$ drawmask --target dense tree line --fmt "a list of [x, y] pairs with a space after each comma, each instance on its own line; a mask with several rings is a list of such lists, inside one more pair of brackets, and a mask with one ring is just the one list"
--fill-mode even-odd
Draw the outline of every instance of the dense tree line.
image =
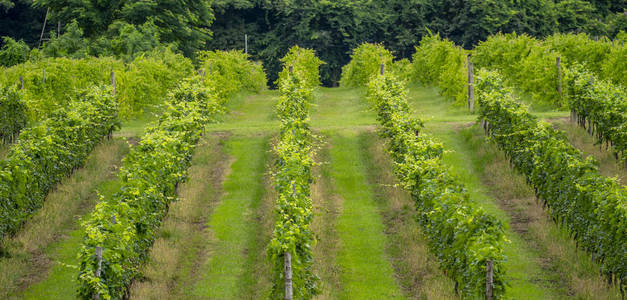
[[410, 57], [422, 36], [431, 31], [469, 48], [489, 35], [499, 32], [527, 33], [536, 37], [544, 37], [555, 32], [583, 32], [596, 36], [614, 36], [621, 30], [627, 30], [627, 17], [624, 12], [627, 0], [369, 0], [204, 0], [200, 1], [172, 0], [159, 1], [153, 0], [130, 1], [126, 0], [0, 0], [0, 36], [10, 36], [36, 46], [46, 10], [50, 8], [49, 20], [54, 30], [59, 21], [74, 33], [61, 42], [53, 31], [45, 36], [51, 39], [48, 44], [58, 43], [54, 55], [68, 55], [67, 44], [76, 39], [85, 38], [88, 44], [76, 46], [84, 50], [79, 55], [104, 55], [129, 56], [161, 43], [172, 44], [191, 58], [198, 49], [243, 49], [245, 33], [249, 35], [249, 49], [254, 58], [262, 60], [271, 77], [280, 71], [280, 59], [291, 46], [296, 44], [316, 50], [318, 56], [327, 63], [320, 68], [324, 85], [331, 85], [338, 82], [342, 65], [348, 63], [350, 51], [363, 42], [380, 42], [402, 59]]

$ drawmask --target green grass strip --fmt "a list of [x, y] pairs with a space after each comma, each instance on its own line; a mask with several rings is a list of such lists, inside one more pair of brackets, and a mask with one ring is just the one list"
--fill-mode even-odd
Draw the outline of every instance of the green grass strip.
[[342, 199], [342, 205], [341, 214], [337, 221], [337, 229], [340, 241], [340, 248], [338, 260], [341, 270], [342, 299], [402, 299], [402, 293], [395, 279], [393, 268], [385, 253], [386, 238], [381, 216], [371, 188], [368, 184], [366, 176], [366, 167], [363, 160], [363, 151], [360, 147], [357, 135], [352, 132], [344, 135], [336, 135], [332, 137], [331, 154], [331, 174], [336, 191]]
[[263, 174], [267, 157], [268, 143], [266, 138], [258, 137], [234, 137], [226, 144], [227, 152], [234, 160], [231, 166], [231, 171], [224, 184], [224, 196], [221, 202], [216, 208], [208, 223], [211, 234], [209, 257], [208, 263], [201, 268], [202, 276], [194, 287], [193, 298], [228, 299], [241, 299], [240, 291], [247, 290], [247, 286], [255, 284], [254, 279], [244, 275], [250, 267], [245, 264], [248, 248], [258, 248], [248, 242], [254, 238], [256, 222], [250, 219], [251, 214], [259, 205], [263, 196], [264, 190]]

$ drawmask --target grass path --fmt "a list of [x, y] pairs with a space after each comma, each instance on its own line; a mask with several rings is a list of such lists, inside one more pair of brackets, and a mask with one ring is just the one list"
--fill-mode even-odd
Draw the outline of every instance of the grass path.
[[331, 136], [330, 161], [331, 176], [335, 191], [341, 199], [341, 212], [337, 219], [337, 229], [340, 245], [337, 262], [341, 271], [340, 277], [342, 288], [339, 299], [401, 299], [403, 295], [394, 275], [394, 270], [385, 252], [386, 238], [380, 212], [374, 198], [372, 188], [368, 184], [365, 172], [364, 158], [359, 143], [357, 134], [353, 132], [344, 132]]
[[144, 277], [140, 280], [136, 280], [131, 287], [130, 299], [166, 299], [181, 298], [186, 292], [184, 287], [193, 284], [195, 269], [206, 251], [207, 232], [205, 224], [213, 208], [219, 200], [223, 181], [226, 174], [229, 162], [227, 157], [222, 148], [227, 137], [216, 134], [210, 134], [204, 136], [199, 142], [192, 159], [192, 165], [189, 170], [189, 179], [177, 188], [178, 200], [172, 203], [169, 209], [168, 214], [159, 231], [159, 236], [152, 247], [149, 260], [142, 270]]
[[406, 296], [413, 299], [457, 299], [454, 290], [454, 282], [443, 274], [439, 267], [436, 256], [428, 250], [427, 242], [418, 223], [416, 222], [417, 214], [414, 201], [406, 191], [396, 186], [398, 181], [393, 171], [393, 162], [384, 146], [383, 140], [374, 132], [364, 131], [359, 136], [360, 147], [364, 150], [368, 182], [374, 189], [375, 198], [383, 216], [385, 230], [388, 240], [386, 251], [390, 257], [397, 277]]
[[206, 264], [200, 268], [200, 278], [193, 288], [191, 296], [197, 299], [236, 299], [247, 298], [242, 293], [248, 285], [253, 285], [256, 278], [251, 278], [244, 280], [249, 269], [246, 262], [250, 252], [257, 255], [264, 250], [262, 245], [249, 242], [255, 239], [256, 232], [255, 220], [251, 218], [261, 202], [265, 189], [262, 179], [265, 168], [268, 148], [267, 138], [233, 137], [227, 143], [227, 152], [232, 158], [231, 170], [225, 181], [223, 189], [224, 193], [220, 203], [216, 207], [208, 222], [209, 235], [208, 260]]

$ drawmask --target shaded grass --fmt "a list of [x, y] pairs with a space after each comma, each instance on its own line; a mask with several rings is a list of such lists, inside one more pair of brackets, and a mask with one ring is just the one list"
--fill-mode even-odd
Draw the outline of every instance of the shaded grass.
[[363, 152], [360, 148], [357, 135], [352, 131], [340, 134], [331, 135], [330, 164], [330, 173], [334, 186], [334, 190], [342, 200], [342, 209], [337, 221], [337, 230], [341, 246], [338, 253], [337, 262], [341, 269], [340, 277], [342, 288], [339, 298], [344, 299], [399, 299], [403, 298], [401, 290], [396, 281], [393, 268], [385, 252], [385, 246], [387, 242], [379, 210], [374, 198], [373, 192], [367, 181]]
[[134, 282], [130, 290], [130, 297], [138, 299], [166, 299], [179, 298], [185, 287], [192, 283], [193, 277], [193, 269], [198, 260], [198, 256], [203, 256], [206, 246], [206, 221], [210, 212], [219, 198], [223, 181], [228, 163], [228, 159], [222, 150], [224, 138], [214, 134], [204, 136], [199, 142], [194, 152], [188, 180], [177, 188], [178, 200], [171, 204], [167, 216], [159, 230], [159, 237], [152, 246], [149, 260], [142, 270], [144, 277]]
[[[29, 282], [21, 297], [25, 299], [38, 299], [47, 298], [62, 299], [75, 294], [77, 288], [78, 264], [77, 254], [82, 241], [83, 232], [79, 225], [83, 215], [92, 209], [98, 199], [96, 192], [108, 198], [119, 189], [120, 182], [115, 175], [121, 159], [128, 151], [128, 146], [125, 142], [118, 140], [108, 147], [114, 147], [114, 152], [100, 156], [100, 148], [92, 153], [93, 164], [84, 168], [91, 171], [81, 174], [81, 169], [68, 179], [73, 184], [66, 189], [65, 183], [47, 197], [46, 206], [37, 215], [42, 217], [35, 226], [25, 229], [32, 232], [30, 243], [24, 243], [24, 249], [40, 249], [33, 252], [38, 253], [35, 257], [36, 262], [30, 264], [31, 272], [43, 261], [48, 262], [37, 274], [31, 277]], [[51, 200], [57, 195], [68, 202], [61, 203], [56, 200]], [[110, 142], [106, 142], [101, 146], [107, 147]]]
[[395, 186], [398, 182], [393, 171], [393, 162], [384, 147], [383, 141], [373, 132], [362, 132], [359, 137], [360, 146], [365, 152], [365, 162], [369, 185], [373, 187], [375, 193], [375, 197], [383, 215], [386, 235], [389, 241], [386, 245], [386, 251], [392, 258], [392, 262], [397, 276], [407, 297], [414, 299], [455, 299], [459, 298], [454, 291], [454, 282], [443, 274], [439, 267], [436, 257], [429, 251], [427, 242], [416, 220], [417, 216], [414, 200], [408, 193], [399, 187]]
[[233, 157], [230, 173], [223, 186], [224, 195], [222, 200], [216, 207], [208, 222], [209, 233], [208, 262], [200, 268], [200, 278], [190, 291], [189, 297], [197, 299], [235, 299], [248, 298], [243, 293], [251, 290], [250, 286], [255, 285], [260, 278], [252, 278], [244, 273], [250, 272], [247, 260], [250, 255], [259, 255], [259, 251], [265, 251], [264, 245], [256, 245], [256, 236], [258, 232], [254, 217], [255, 210], [259, 208], [265, 191], [264, 183], [261, 179], [265, 168], [265, 163], [267, 159], [268, 141], [266, 137], [253, 137], [233, 136], [227, 144], [227, 153]]

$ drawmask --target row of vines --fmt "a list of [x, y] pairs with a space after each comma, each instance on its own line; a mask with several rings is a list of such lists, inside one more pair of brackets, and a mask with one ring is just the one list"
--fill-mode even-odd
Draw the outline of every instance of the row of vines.
[[[240, 69], [248, 69], [249, 73], [256, 76], [244, 76], [230, 80], [238, 80], [237, 86], [251, 90], [261, 90], [265, 84], [265, 75], [258, 64], [248, 61], [248, 56], [240, 55], [233, 61], [231, 53], [218, 51], [212, 54], [212, 59], [218, 64], [222, 64], [224, 68], [209, 75], [205, 74], [181, 80], [167, 95], [162, 114], [159, 119], [146, 129], [146, 133], [137, 146], [133, 146], [128, 156], [124, 158], [119, 176], [122, 182], [120, 190], [112, 197], [108, 199], [102, 198], [90, 216], [83, 224], [85, 235], [79, 254], [78, 296], [82, 299], [123, 299], [127, 296], [128, 288], [133, 279], [137, 278], [141, 267], [148, 257], [148, 252], [171, 202], [176, 200], [176, 187], [186, 178], [195, 145], [201, 136], [206, 124], [215, 120], [224, 110], [224, 97], [233, 95], [240, 91], [225, 91], [225, 87], [233, 83], [220, 81], [227, 77], [225, 73]], [[264, 81], [255, 82], [260, 76]]]
[[193, 66], [190, 60], [167, 49], [145, 54], [138, 57], [128, 64], [112, 58], [91, 58], [81, 59], [59, 58], [49, 58], [28, 62], [8, 68], [0, 78], [0, 85], [5, 86], [23, 88], [23, 101], [28, 109], [27, 118], [31, 121], [40, 121], [46, 118], [50, 113], [72, 101], [80, 91], [92, 85], [112, 85], [111, 71], [114, 73], [115, 89], [115, 98], [118, 103], [120, 117], [125, 118], [137, 117], [143, 113], [145, 109], [158, 104], [175, 85], [177, 81], [193, 74]]
[[[580, 62], [592, 68], [598, 68], [593, 58], [586, 60], [579, 57], [584, 54], [569, 54], [578, 61], [569, 61], [567, 56], [559, 70], [556, 65], [557, 59], [561, 54], [550, 49], [564, 50], [556, 45], [552, 48], [546, 45], [569, 44], [565, 42], [557, 43], [565, 38], [557, 36], [544, 42], [537, 40], [525, 35], [508, 34], [504, 35], [500, 34], [491, 37], [486, 41], [479, 44], [473, 51], [473, 60], [481, 67], [498, 69], [507, 79], [509, 83], [527, 94], [531, 95], [534, 101], [568, 106], [577, 122], [597, 138], [597, 144], [605, 143], [610, 145], [616, 157], [621, 161], [627, 160], [627, 92], [624, 87], [607, 79], [599, 78], [599, 74], [586, 69]], [[559, 72], [563, 73], [563, 84], [565, 88], [561, 91], [559, 87]], [[624, 50], [624, 46], [616, 46], [614, 51]], [[624, 74], [624, 70], [620, 71], [614, 70], [616, 74]]]
[[[488, 264], [493, 266], [491, 287], [494, 296], [498, 297], [504, 294], [506, 287], [503, 247], [506, 241], [502, 224], [471, 201], [465, 189], [440, 161], [444, 152], [443, 145], [421, 132], [423, 126], [421, 121], [413, 118], [406, 98], [406, 93], [403, 81], [397, 78], [404, 75], [397, 70], [378, 76], [372, 75], [384, 72], [385, 60], [375, 61], [378, 57], [377, 53], [387, 53], [383, 46], [366, 44], [356, 49], [353, 56], [362, 62], [352, 62], [344, 69], [351, 71], [343, 74], [343, 82], [357, 81], [361, 83], [363, 78], [367, 78], [367, 95], [376, 111], [378, 119], [383, 127], [382, 136], [388, 139], [388, 148], [395, 162], [395, 171], [403, 187], [409, 191], [414, 199], [419, 215], [418, 221], [422, 225], [431, 250], [439, 260], [441, 266], [456, 283], [456, 289], [464, 298], [482, 297], [486, 295]], [[376, 62], [365, 63], [369, 59], [364, 53], [372, 53], [368, 56]], [[373, 67], [376, 63], [380, 66]]]
[[310, 227], [313, 219], [313, 206], [310, 194], [310, 185], [313, 180], [312, 172], [314, 151], [313, 146], [314, 138], [308, 122], [309, 109], [312, 101], [314, 87], [319, 85], [318, 68], [322, 63], [311, 49], [302, 49], [295, 45], [282, 60], [285, 66], [279, 75], [278, 84], [281, 95], [276, 107], [277, 115], [281, 122], [279, 139], [274, 148], [277, 158], [277, 169], [274, 180], [278, 198], [275, 210], [277, 219], [274, 226], [273, 237], [268, 247], [268, 252], [272, 266], [272, 279], [273, 285], [270, 299], [310, 299], [320, 292], [316, 283], [320, 280], [313, 272], [313, 257], [312, 248], [315, 241], [314, 235]]
[[620, 282], [623, 291], [627, 285], [627, 256], [625, 252], [627, 248], [627, 189], [612, 179], [600, 175], [594, 162], [590, 159], [585, 159], [580, 151], [574, 148], [563, 135], [549, 124], [537, 121], [520, 103], [516, 95], [504, 85], [503, 81], [497, 72], [480, 70], [477, 77], [477, 97], [479, 104], [479, 117], [487, 133], [506, 154], [514, 166], [527, 177], [527, 182], [535, 189], [537, 197], [541, 200], [556, 223], [565, 225], [580, 247], [591, 253], [594, 259], [602, 265], [602, 270], [608, 277], [608, 282]]
[[[556, 222], [567, 225], [578, 245], [593, 254], [593, 258], [602, 265], [602, 272], [608, 275], [608, 281], [620, 281], [621, 287], [625, 289], [627, 236], [625, 188], [612, 179], [600, 175], [592, 158], [586, 158], [568, 142], [564, 135], [547, 124], [539, 122], [520, 104], [521, 100], [502, 80], [499, 73], [482, 70], [478, 72], [476, 87], [480, 118], [488, 134], [510, 158], [513, 165], [527, 177], [528, 183], [536, 189], [536, 193]], [[566, 57], [579, 57], [578, 61], [565, 63], [562, 67], [564, 91], [559, 91], [557, 58], [560, 54], [554, 51], [559, 39], [572, 39], [581, 37], [553, 36], [543, 43], [524, 35], [505, 35], [499, 34], [478, 45], [472, 52], [472, 60], [480, 66], [499, 69], [517, 89], [531, 96], [536, 101], [568, 104], [572, 118], [597, 138], [598, 142], [611, 146], [618, 159], [624, 161], [627, 137], [627, 104], [624, 87], [598, 77], [610, 77], [596, 74], [586, 69], [580, 62], [591, 68], [596, 60], [592, 58], [585, 60], [580, 57], [585, 54], [571, 54]], [[468, 63], [464, 64], [461, 58], [466, 55], [452, 43], [436, 36], [424, 37], [414, 58], [414, 78], [425, 83], [438, 85], [445, 96], [458, 99], [455, 95], [463, 95], [469, 87], [462, 76], [468, 72]], [[457, 74], [458, 80], [447, 81], [445, 74]], [[624, 46], [615, 45], [609, 53]]]
[[[105, 136], [110, 135], [118, 125], [118, 107], [112, 95], [111, 89], [107, 87], [91, 87], [84, 91], [65, 108], [55, 111], [49, 118], [35, 126], [25, 129], [16, 143], [12, 145], [6, 158], [0, 162], [0, 241], [15, 233], [26, 219], [42, 206], [47, 193], [62, 179], [84, 164], [91, 151]], [[11, 89], [7, 92], [9, 97], [18, 97], [16, 90]]]
[[175, 198], [177, 185], [184, 180], [190, 163], [194, 147], [201, 135], [204, 125], [223, 110], [212, 90], [202, 85], [197, 77], [183, 81], [168, 96], [165, 112], [157, 122], [149, 128], [139, 144], [135, 146], [124, 160], [119, 175], [123, 182], [121, 190], [110, 199], [101, 199], [90, 218], [84, 222], [85, 236], [80, 252], [79, 279], [79, 297], [92, 300], [94, 295], [98, 295], [101, 299], [123, 299], [132, 279], [136, 278], [141, 263], [146, 259], [148, 250], [155, 238], [155, 234], [167, 212], [168, 206]]

